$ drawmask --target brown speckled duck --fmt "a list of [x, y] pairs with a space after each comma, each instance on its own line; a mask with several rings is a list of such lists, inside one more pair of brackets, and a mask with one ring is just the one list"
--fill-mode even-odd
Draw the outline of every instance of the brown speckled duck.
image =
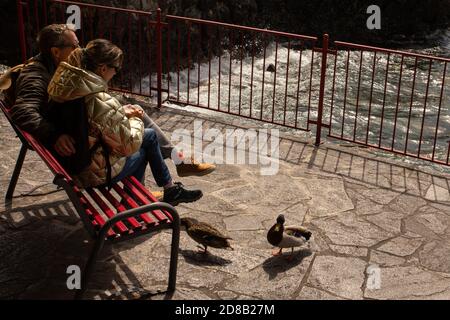
[[282, 255], [282, 248], [290, 248], [292, 249], [290, 258], [292, 255], [294, 247], [298, 247], [304, 245], [310, 238], [312, 234], [311, 232], [302, 227], [294, 226], [284, 227], [285, 219], [284, 215], [280, 214], [277, 218], [276, 223], [270, 229], [267, 234], [267, 239], [269, 243], [276, 247], [281, 248], [277, 251], [273, 251], [273, 255]]
[[184, 226], [188, 235], [194, 240], [204, 246], [204, 250], [203, 253], [207, 254], [207, 246], [211, 247], [216, 248], [233, 250], [228, 240], [233, 239], [224, 235], [219, 231], [215, 228], [205, 222], [201, 222], [193, 218], [182, 218], [180, 221], [182, 226]]

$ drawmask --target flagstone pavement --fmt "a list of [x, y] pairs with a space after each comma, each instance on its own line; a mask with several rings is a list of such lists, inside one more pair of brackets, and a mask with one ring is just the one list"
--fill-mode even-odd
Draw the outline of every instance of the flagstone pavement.
[[[89, 299], [323, 299], [450, 299], [450, 210], [449, 175], [437, 166], [433, 167], [420, 162], [406, 163], [402, 157], [388, 157], [376, 151], [337, 142], [327, 142], [315, 149], [309, 136], [296, 135], [281, 129], [277, 174], [261, 175], [262, 164], [218, 164], [216, 171], [203, 177], [178, 178], [172, 162], [166, 161], [175, 178], [189, 187], [203, 189], [204, 197], [195, 203], [178, 205], [177, 209], [182, 217], [191, 216], [214, 225], [232, 237], [233, 252], [211, 248], [209, 256], [197, 253], [196, 243], [182, 231], [178, 267], [177, 290], [172, 296], [150, 293], [166, 287], [171, 235], [168, 231], [104, 247], [86, 295]], [[66, 288], [67, 266], [85, 264], [92, 242], [65, 194], [52, 184], [52, 176], [37, 155], [30, 151], [25, 161], [12, 205], [0, 201], [0, 299], [72, 299], [74, 293]], [[227, 130], [258, 128], [262, 124], [229, 117], [195, 113], [186, 109], [166, 107], [160, 111], [149, 109], [152, 118], [169, 134], [177, 129], [193, 130], [195, 124], [201, 122], [203, 129], [214, 128], [223, 133]], [[280, 212], [285, 214], [287, 224], [298, 224], [309, 228], [313, 234], [309, 244], [295, 250], [291, 261], [287, 260], [290, 250], [277, 257], [271, 256], [272, 248], [266, 239], [266, 234]], [[0, 119], [0, 195], [5, 194], [19, 150], [19, 142], [3, 115]], [[147, 184], [153, 191], [157, 189], [148, 170]], [[200, 141], [204, 147], [210, 142]], [[245, 153], [253, 151], [247, 146]]]

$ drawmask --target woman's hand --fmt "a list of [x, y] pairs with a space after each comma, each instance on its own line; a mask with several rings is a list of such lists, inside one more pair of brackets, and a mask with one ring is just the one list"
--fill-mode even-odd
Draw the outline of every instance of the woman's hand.
[[123, 106], [123, 111], [124, 109], [125, 114], [128, 118], [135, 117], [142, 119], [144, 115], [144, 110], [140, 107], [141, 106], [128, 104]]

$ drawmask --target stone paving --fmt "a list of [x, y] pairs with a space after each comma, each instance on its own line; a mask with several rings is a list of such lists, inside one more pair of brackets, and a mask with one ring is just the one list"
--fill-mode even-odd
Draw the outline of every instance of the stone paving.
[[[199, 202], [177, 206], [180, 216], [191, 216], [210, 223], [223, 230], [233, 238], [234, 251], [211, 249], [209, 255], [198, 254], [195, 242], [182, 231], [178, 267], [177, 290], [172, 297], [161, 295], [146, 295], [144, 290], [165, 289], [168, 268], [170, 231], [104, 247], [86, 297], [97, 299], [167, 299], [450, 299], [450, 212], [449, 175], [422, 163], [407, 164], [400, 158], [388, 158], [372, 150], [348, 145], [328, 142], [315, 149], [308, 138], [296, 136], [285, 131], [280, 133], [280, 157], [278, 174], [271, 176], [261, 176], [259, 165], [243, 164], [220, 164], [215, 172], [207, 176], [178, 179], [188, 186], [201, 188], [205, 195]], [[84, 265], [92, 242], [65, 194], [52, 186], [52, 176], [39, 158], [32, 152], [27, 155], [12, 205], [6, 206], [2, 199], [0, 210], [0, 299], [71, 299], [74, 295], [66, 286], [68, 265]], [[194, 121], [202, 118], [204, 128], [229, 129], [257, 127], [261, 124], [234, 118], [218, 117], [165, 107], [161, 112], [150, 110], [152, 118], [168, 133], [179, 127], [193, 130]], [[294, 251], [293, 261], [286, 260], [289, 250], [281, 257], [272, 257], [272, 246], [266, 242], [266, 233], [279, 213], [284, 213], [288, 224], [302, 224], [314, 233], [309, 244]], [[5, 118], [0, 115], [0, 180], [0, 194], [4, 195], [19, 151], [19, 143]], [[167, 161], [171, 172], [175, 173], [173, 162]], [[148, 175], [148, 186], [157, 189]]]

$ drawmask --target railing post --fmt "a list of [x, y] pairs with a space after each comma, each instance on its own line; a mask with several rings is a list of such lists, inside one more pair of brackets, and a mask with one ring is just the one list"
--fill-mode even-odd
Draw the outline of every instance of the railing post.
[[321, 133], [322, 125], [323, 109], [324, 97], [327, 63], [328, 48], [329, 40], [329, 35], [324, 33], [323, 37], [322, 54], [321, 70], [320, 89], [319, 98], [318, 111], [317, 122], [316, 137], [315, 146], [319, 146], [321, 141]]
[[162, 31], [161, 14], [161, 10], [159, 7], [157, 10], [157, 26], [156, 24], [157, 30], [157, 106], [159, 110], [162, 106]]
[[25, 34], [25, 25], [23, 15], [23, 9], [22, 2], [21, 0], [17, 0], [17, 5], [18, 25], [18, 29], [20, 45], [22, 58], [22, 62], [25, 63], [27, 59], [26, 45]]
[[47, 0], [44, 0], [43, 3], [43, 7], [44, 23], [44, 27], [47, 26], [48, 22], [47, 13]]

